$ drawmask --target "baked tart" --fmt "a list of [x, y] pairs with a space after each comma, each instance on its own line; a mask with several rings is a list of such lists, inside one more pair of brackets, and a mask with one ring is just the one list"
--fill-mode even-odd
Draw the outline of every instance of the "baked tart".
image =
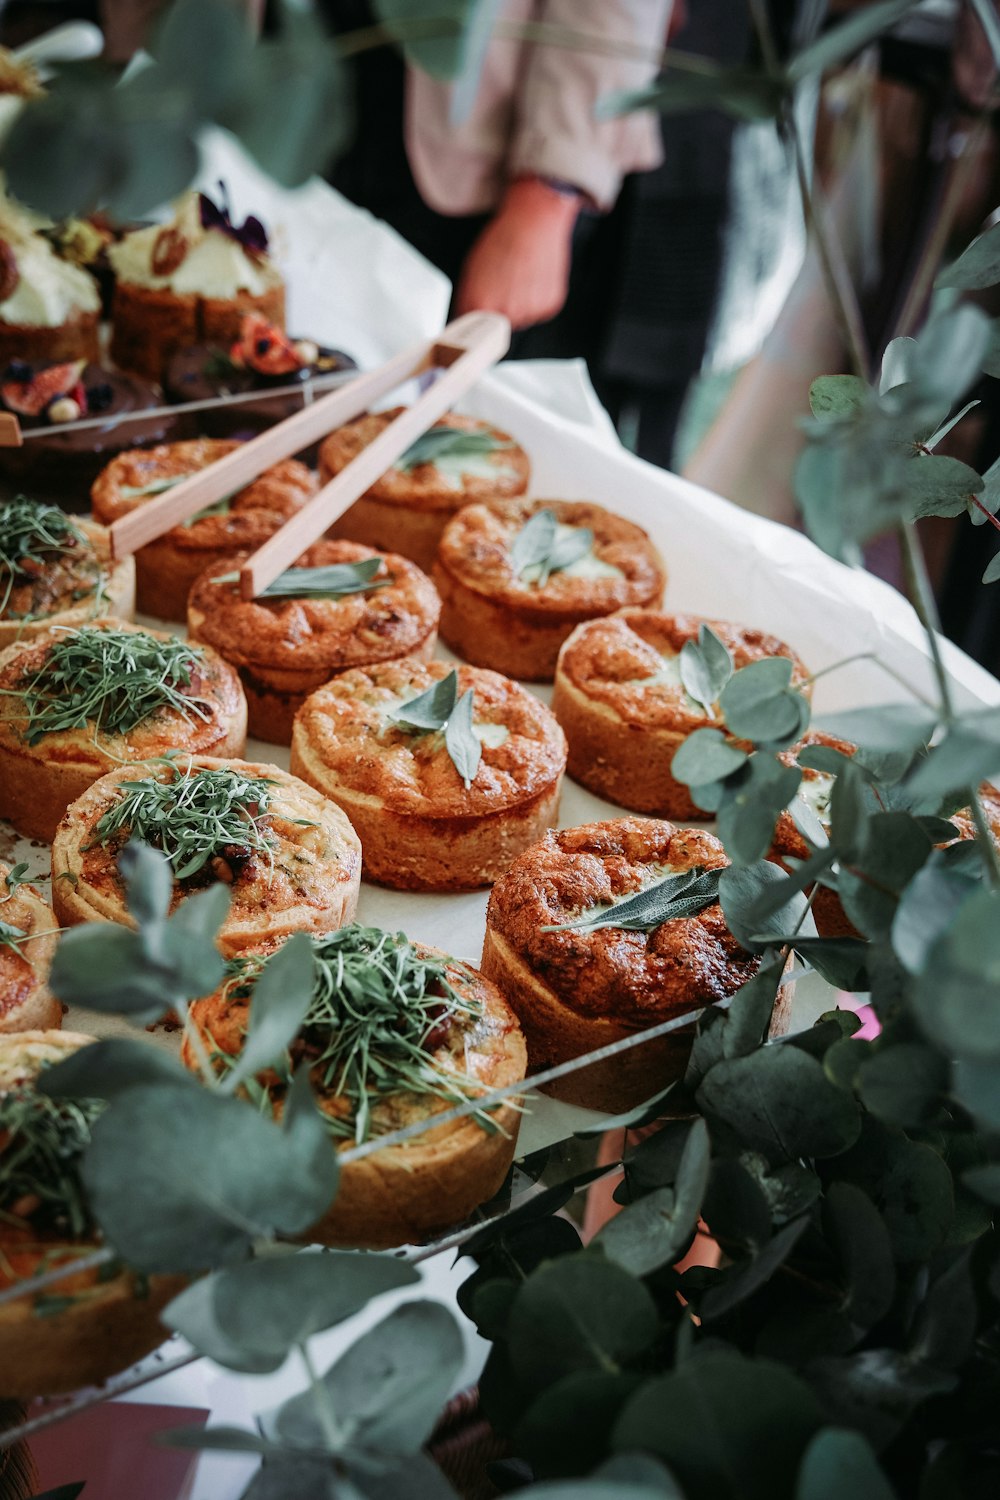
[[[717, 895], [719, 872], [729, 864], [720, 841], [705, 831], [681, 829], [662, 821], [628, 818], [553, 832], [518, 858], [495, 885], [489, 901], [482, 971], [500, 990], [517, 1015], [526, 1036], [531, 1071], [543, 1070], [730, 996], [759, 969], [760, 958], [743, 950], [727, 929]], [[685, 1027], [555, 1081], [545, 1091], [569, 1102], [611, 1112], [626, 1110], [654, 1095], [684, 1073], [694, 1029]], [[625, 904], [644, 892], [641, 912]]]
[[441, 638], [467, 661], [526, 681], [552, 681], [561, 645], [579, 622], [611, 614], [626, 606], [657, 606], [667, 580], [663, 563], [643, 529], [594, 503], [524, 499], [505, 503], [471, 505], [459, 512], [444, 530], [432, 576], [442, 598]]
[[[78, 1170], [93, 1124], [103, 1107], [100, 1101], [52, 1099], [33, 1091], [38, 1073], [94, 1039], [81, 1034], [36, 1030], [0, 1039], [0, 1290], [92, 1255], [101, 1248], [101, 1238], [88, 1206]], [[0, 1304], [0, 1396], [25, 1400], [100, 1384], [154, 1350], [167, 1337], [158, 1313], [183, 1288], [184, 1278], [176, 1276], [141, 1276], [114, 1260], [101, 1266], [69, 1275], [50, 1287]]]
[[298, 779], [271, 765], [198, 756], [123, 767], [93, 783], [68, 809], [57, 830], [52, 849], [54, 908], [64, 926], [99, 919], [135, 925], [126, 908], [126, 891], [116, 858], [130, 838], [137, 838], [164, 852], [175, 876], [171, 907], [175, 911], [188, 896], [219, 880], [230, 886], [231, 905], [216, 942], [226, 956], [299, 931], [329, 931], [351, 920], [356, 907], [362, 854], [356, 834], [340, 809]]
[[688, 787], [672, 777], [673, 756], [689, 734], [700, 728], [717, 727], [721, 716], [717, 704], [699, 702], [688, 693], [681, 676], [681, 654], [688, 643], [697, 644], [701, 624], [707, 624], [728, 650], [735, 670], [766, 657], [783, 656], [794, 662], [792, 685], [805, 692], [806, 669], [786, 644], [756, 629], [683, 615], [675, 616], [651, 610], [627, 609], [608, 618], [590, 621], [577, 627], [561, 649], [556, 670], [553, 710], [565, 730], [569, 746], [569, 775], [596, 794], [628, 809], [657, 816], [689, 820], [712, 817], [693, 802]]
[[320, 541], [311, 547], [263, 593], [249, 602], [241, 597], [236, 569], [205, 571], [191, 590], [187, 621], [191, 638], [211, 644], [238, 669], [248, 698], [250, 735], [269, 742], [289, 744], [295, 714], [309, 695], [339, 672], [405, 657], [429, 658], [435, 646], [440, 603], [431, 581], [411, 562], [396, 553], [382, 554], [348, 541]]
[[[519, 496], [527, 489], [530, 467], [526, 453], [508, 434], [483, 421], [450, 413], [440, 419], [335, 523], [331, 534], [406, 555], [429, 573], [445, 525], [458, 510], [473, 502]], [[320, 446], [320, 475], [324, 483], [338, 474], [404, 410], [399, 407], [385, 412], [367, 414], [331, 434]]]
[[66, 361], [98, 359], [98, 324], [101, 302], [98, 284], [87, 271], [60, 256], [43, 230], [45, 221], [0, 194], [0, 369], [13, 360], [44, 364]]
[[239, 338], [244, 316], [253, 313], [284, 329], [285, 293], [283, 278], [268, 254], [268, 236], [260, 220], [253, 216], [236, 225], [225, 200], [218, 204], [201, 192], [185, 195], [171, 222], [136, 229], [108, 247], [107, 257], [115, 276], [110, 354], [118, 366], [161, 382], [173, 353], [202, 342], [231, 343]]
[[343, 808], [361, 838], [365, 875], [378, 883], [409, 890], [459, 890], [490, 884], [556, 821], [566, 753], [564, 737], [550, 710], [518, 684], [487, 670], [408, 659], [345, 672], [311, 695], [296, 715], [292, 738], [291, 770]]
[[209, 647], [188, 644], [171, 635], [117, 622], [100, 622], [92, 626], [73, 628], [54, 627], [0, 653], [0, 812], [22, 835], [51, 842], [65, 810], [98, 778], [129, 762], [144, 761], [171, 752], [228, 757], [243, 755], [246, 745], [246, 702], [236, 672]]
[[[519, 1082], [524, 1076], [527, 1052], [517, 1020], [495, 987], [469, 966], [396, 933], [356, 925], [314, 938], [314, 989], [306, 1019], [282, 1064], [256, 1077], [261, 1107], [280, 1116], [292, 1072], [309, 1065], [317, 1102], [327, 1122], [333, 1148], [342, 1151], [413, 1124], [426, 1123], [422, 1134], [341, 1166], [337, 1197], [308, 1237], [324, 1244], [380, 1248], [416, 1241], [461, 1222], [500, 1189], [513, 1159], [518, 1121], [517, 1100], [434, 1127], [434, 1116], [475, 1096]], [[220, 1073], [227, 1071], [243, 1049], [254, 985], [268, 963], [265, 954], [232, 960], [226, 984], [211, 997], [195, 1002], [190, 1012]], [[187, 1039], [182, 1053], [189, 1068], [198, 1066]]]
[[112, 564], [107, 531], [94, 523], [69, 517], [60, 508], [21, 495], [0, 503], [0, 648], [25, 640], [53, 626], [72, 627], [107, 617], [132, 620], [135, 606], [135, 564], [131, 557]]
[[[218, 568], [239, 553], [252, 551], [259, 547], [310, 499], [316, 488], [315, 476], [302, 463], [289, 459], [276, 464], [246, 486], [142, 547], [136, 555], [138, 608], [144, 613], [161, 619], [185, 622], [189, 590], [197, 577], [209, 567]], [[212, 439], [196, 439], [124, 452], [106, 466], [93, 485], [92, 500], [94, 519], [108, 525], [234, 450], [235, 442]]]
[[52, 910], [33, 885], [26, 884], [20, 878], [25, 866], [12, 867], [0, 861], [0, 1034], [18, 1033], [38, 1028], [59, 1028], [62, 1020], [62, 1007], [48, 988], [48, 977], [57, 941], [57, 922]]

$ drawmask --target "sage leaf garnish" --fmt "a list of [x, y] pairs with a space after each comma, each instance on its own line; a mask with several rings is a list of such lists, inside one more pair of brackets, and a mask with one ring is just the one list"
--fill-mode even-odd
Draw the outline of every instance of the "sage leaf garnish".
[[588, 554], [594, 545], [594, 533], [589, 527], [573, 528], [560, 534], [559, 525], [555, 513], [546, 508], [535, 513], [516, 534], [510, 548], [510, 558], [513, 571], [520, 578], [544, 586], [551, 574], [565, 569]]
[[26, 883], [29, 866], [26, 862], [20, 862], [10, 869], [4, 880], [5, 887], [12, 896], [20, 886]]
[[[347, 564], [336, 564], [320, 567], [294, 567], [287, 569], [255, 596], [261, 598], [291, 597], [314, 598], [337, 598], [366, 592], [389, 585], [394, 580], [390, 576], [374, 581], [382, 562], [381, 557], [374, 557]], [[239, 582], [239, 571], [233, 571], [211, 579], [216, 584]]]
[[7, 922], [0, 921], [0, 947], [9, 947], [20, 953], [19, 943], [29, 936], [25, 930]]
[[136, 499], [152, 497], [166, 492], [193, 477], [193, 472], [155, 479], [142, 486], [121, 486], [119, 492], [123, 499]]
[[85, 627], [61, 634], [47, 652], [39, 668], [20, 680], [17, 690], [27, 712], [23, 738], [32, 747], [46, 735], [90, 726], [107, 736], [127, 734], [158, 711], [169, 707], [187, 718], [209, 719], [212, 711], [210, 701], [190, 691], [195, 674], [204, 667], [205, 657], [199, 649], [172, 637], [163, 639], [146, 632]]
[[459, 699], [457, 670], [453, 669], [448, 675], [389, 715], [390, 720], [403, 730], [418, 733], [443, 732], [446, 751], [468, 791], [479, 769], [482, 753], [482, 745], [473, 728], [474, 690], [470, 688]]
[[478, 457], [514, 447], [511, 442], [498, 439], [492, 432], [479, 430], [468, 431], [448, 426], [431, 428], [417, 439], [396, 462], [395, 467], [405, 473], [410, 473], [415, 467], [425, 464], [433, 464], [442, 457]]
[[150, 777], [120, 783], [121, 797], [99, 818], [91, 847], [109, 844], [123, 836], [151, 845], [166, 856], [176, 880], [183, 881], [199, 873], [215, 857], [225, 858], [230, 866], [244, 864], [256, 853], [271, 855], [271, 843], [262, 824], [269, 808], [273, 781], [248, 775], [229, 767], [213, 769], [181, 769], [171, 764], [174, 775], [166, 782]]
[[[447, 1045], [455, 1028], [471, 1028], [481, 1017], [481, 1005], [475, 995], [457, 990], [448, 975], [449, 962], [437, 955], [420, 953], [404, 934], [352, 924], [336, 932], [312, 938], [311, 996], [295, 1041], [291, 1042], [284, 1062], [274, 1064], [279, 1074], [289, 1078], [300, 1052], [309, 1058], [315, 1086], [349, 1101], [349, 1113], [322, 1113], [325, 1126], [335, 1136], [352, 1138], [359, 1144], [377, 1131], [372, 1112], [382, 1098], [403, 1093], [430, 1100], [459, 1102], [483, 1087], [473, 1078], [430, 1055]], [[266, 982], [270, 966], [281, 967], [281, 950], [271, 958], [241, 957], [229, 961], [227, 988], [232, 995], [252, 995], [251, 1016], [256, 1008], [256, 987]], [[243, 1081], [249, 1071], [240, 1056], [216, 1054], [215, 1065]]]
[[697, 642], [687, 641], [680, 652], [680, 674], [682, 683], [689, 696], [704, 709], [708, 717], [714, 717], [713, 709], [721, 693], [733, 674], [733, 661], [727, 647], [707, 624], [701, 623]]
[[573, 931], [592, 932], [607, 927], [648, 932], [668, 921], [692, 917], [718, 901], [720, 870], [694, 866], [689, 870], [670, 876], [602, 910], [593, 912], [578, 920], [541, 927], [541, 931]]

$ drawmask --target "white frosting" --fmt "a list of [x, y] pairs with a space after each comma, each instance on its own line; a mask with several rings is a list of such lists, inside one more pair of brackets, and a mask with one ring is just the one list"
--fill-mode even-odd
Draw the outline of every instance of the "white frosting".
[[198, 215], [197, 199], [194, 195], [182, 205], [170, 227], [175, 228], [187, 239], [189, 248], [178, 266], [166, 274], [156, 274], [152, 268], [152, 258], [157, 240], [164, 226], [156, 225], [134, 231], [108, 249], [108, 258], [120, 281], [154, 289], [167, 289], [180, 295], [191, 294], [226, 299], [243, 292], [259, 296], [276, 284], [277, 272], [268, 261], [261, 262], [251, 259], [238, 242], [220, 230], [202, 228]]
[[100, 296], [96, 282], [86, 270], [60, 258], [48, 241], [37, 232], [41, 221], [22, 210], [6, 197], [0, 200], [0, 237], [9, 244], [17, 263], [19, 281], [11, 295], [0, 304], [0, 320], [10, 324], [38, 327], [58, 327], [79, 312], [97, 312], [100, 307]]

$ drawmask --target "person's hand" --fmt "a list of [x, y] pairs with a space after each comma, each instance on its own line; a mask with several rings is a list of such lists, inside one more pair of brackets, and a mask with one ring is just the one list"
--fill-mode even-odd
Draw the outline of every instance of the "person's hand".
[[573, 230], [582, 201], [532, 178], [517, 179], [508, 187], [500, 208], [480, 235], [466, 258], [456, 293], [456, 313], [487, 309], [504, 314], [516, 330], [550, 320], [563, 308], [568, 290]]

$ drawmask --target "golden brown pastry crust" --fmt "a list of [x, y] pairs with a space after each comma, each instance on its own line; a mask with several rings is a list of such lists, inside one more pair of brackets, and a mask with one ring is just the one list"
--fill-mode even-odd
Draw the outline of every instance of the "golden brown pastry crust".
[[[489, 903], [482, 969], [507, 998], [524, 1027], [532, 1070], [543, 1069], [732, 995], [759, 967], [760, 957], [746, 953], [728, 931], [718, 903], [691, 918], [664, 923], [650, 933], [605, 927], [594, 931], [542, 931], [544, 927], [574, 920], [586, 909], [626, 896], [668, 873], [698, 865], [714, 870], [729, 864], [720, 842], [708, 833], [641, 818], [625, 818], [551, 833], [519, 858], [493, 889]], [[600, 1109], [623, 1110], [655, 1094], [683, 1070], [693, 1035], [689, 1027], [558, 1080], [546, 1090], [569, 1101]]]
[[[450, 484], [433, 464], [417, 465], [408, 473], [394, 466], [333, 525], [332, 534], [379, 548], [402, 553], [430, 572], [444, 524], [462, 507], [475, 501], [517, 496], [526, 490], [531, 467], [527, 455], [507, 434], [485, 422], [451, 413], [440, 419], [434, 426], [492, 433], [501, 441], [510, 445], [487, 457], [498, 472], [495, 482], [469, 473], [462, 476], [461, 484]], [[386, 412], [367, 414], [330, 435], [320, 447], [320, 475], [324, 483], [343, 470], [404, 408], [398, 407]]]
[[[352, 920], [357, 904], [361, 862], [360, 842], [342, 810], [299, 780], [272, 765], [197, 756], [192, 763], [195, 769], [231, 766], [246, 775], [261, 776], [274, 782], [269, 828], [274, 844], [271, 859], [255, 853], [232, 882], [230, 910], [216, 940], [226, 957], [296, 931], [332, 931]], [[120, 782], [138, 779], [139, 768], [132, 764], [99, 779], [68, 808], [56, 832], [52, 853], [54, 911], [63, 925], [104, 919], [135, 926], [126, 909], [124, 887], [116, 862], [116, 850], [91, 845], [98, 820], [119, 797]], [[140, 773], [165, 781], [172, 773], [168, 766], [147, 764]], [[175, 882], [172, 910], [197, 886], [185, 889]]]
[[171, 354], [202, 342], [231, 343], [239, 338], [244, 315], [255, 311], [283, 329], [285, 325], [285, 289], [275, 269], [274, 284], [258, 295], [242, 291], [231, 298], [219, 299], [118, 281], [114, 289], [110, 354], [117, 365], [161, 383]]
[[210, 570], [201, 576], [191, 591], [188, 618], [190, 638], [211, 644], [238, 669], [248, 698], [250, 733], [276, 743], [290, 743], [293, 717], [308, 695], [341, 671], [405, 657], [428, 658], [434, 649], [440, 603], [431, 581], [413, 564], [399, 554], [378, 554], [370, 548], [346, 541], [320, 541], [307, 550], [296, 565], [314, 567], [357, 562], [381, 555], [382, 563], [375, 578], [393, 580], [373, 591], [334, 598], [260, 598], [244, 602], [237, 583], [219, 583]]
[[73, 523], [88, 539], [88, 548], [103, 576], [101, 586], [81, 599], [72, 597], [80, 589], [82, 578], [75, 559], [57, 559], [46, 577], [44, 588], [44, 613], [38, 612], [33, 619], [14, 618], [11, 611], [32, 609], [32, 596], [37, 600], [37, 587], [16, 586], [12, 589], [6, 610], [0, 617], [0, 649], [31, 638], [55, 626], [72, 627], [107, 618], [131, 621], [135, 613], [135, 561], [131, 556], [112, 563], [110, 557], [110, 543], [106, 528], [88, 520], [74, 519]]
[[5, 883], [12, 867], [0, 861], [0, 921], [23, 932], [26, 936], [0, 943], [0, 1034], [17, 1033], [61, 1027], [62, 1007], [48, 988], [48, 976], [57, 943], [56, 930], [58, 925], [53, 911], [33, 885], [21, 884], [12, 893]]
[[[126, 735], [98, 736], [94, 725], [48, 734], [32, 747], [23, 739], [27, 718], [19, 689], [38, 671], [52, 645], [67, 634], [61, 627], [38, 634], [33, 640], [0, 651], [0, 814], [25, 836], [51, 842], [66, 808], [100, 777], [126, 762], [144, 761], [171, 751], [228, 758], [242, 755], [246, 748], [247, 704], [237, 674], [211, 647], [201, 646], [204, 668], [192, 677], [189, 695], [205, 702], [187, 718], [178, 709], [162, 708]], [[96, 626], [108, 630], [150, 634], [169, 641], [173, 636], [116, 621], [101, 621]]]
[[467, 790], [439, 735], [413, 735], [390, 724], [387, 713], [449, 675], [449, 663], [408, 659], [344, 673], [310, 696], [297, 714], [292, 739], [291, 769], [344, 808], [361, 837], [366, 877], [401, 889], [463, 890], [493, 882], [519, 854], [555, 823], [566, 750], [564, 737], [551, 712], [532, 695], [500, 674], [458, 666], [458, 694], [474, 689], [474, 722], [505, 727], [509, 735], [498, 747], [485, 743], [477, 776]]
[[[136, 553], [138, 604], [141, 611], [162, 619], [185, 622], [189, 590], [197, 577], [209, 567], [217, 568], [238, 554], [255, 550], [310, 499], [316, 488], [316, 477], [302, 464], [292, 458], [277, 463], [231, 497], [227, 512], [202, 516], [175, 527]], [[140, 489], [155, 481], [202, 470], [239, 446], [235, 441], [201, 438], [121, 453], [100, 473], [91, 490], [94, 518], [107, 525], [156, 497], [124, 496], [123, 489]]]
[[756, 629], [688, 615], [673, 616], [659, 611], [626, 609], [614, 615], [579, 625], [561, 648], [556, 671], [553, 710], [565, 729], [569, 745], [569, 774], [594, 793], [631, 810], [686, 820], [712, 817], [695, 804], [686, 785], [675, 780], [671, 770], [674, 755], [687, 736], [699, 728], [718, 727], [718, 720], [689, 698], [680, 682], [657, 681], [655, 676], [664, 666], [663, 656], [678, 657], [686, 642], [696, 642], [701, 624], [708, 624], [730, 650], [736, 670], [764, 657], [785, 656], [793, 662], [793, 683], [808, 696], [807, 670], [788, 645]]
[[[660, 601], [666, 579], [664, 565], [645, 532], [629, 521], [593, 503], [524, 499], [465, 507], [445, 528], [432, 576], [442, 597], [441, 635], [448, 645], [469, 661], [524, 680], [552, 681], [560, 648], [575, 626], [585, 620], [608, 615], [625, 606], [656, 606]], [[521, 581], [511, 564], [510, 547], [523, 525], [541, 509], [551, 510], [559, 523], [593, 530], [595, 558], [618, 569], [620, 576], [590, 578], [555, 572], [542, 587]]]
[[[513, 1158], [519, 1118], [515, 1100], [507, 1101], [490, 1114], [498, 1129], [490, 1134], [470, 1117], [427, 1130], [411, 1140], [342, 1166], [337, 1195], [330, 1209], [305, 1237], [323, 1244], [382, 1249], [418, 1240], [432, 1231], [452, 1228], [500, 1189]], [[480, 999], [483, 1017], [469, 1029], [458, 1030], [432, 1054], [444, 1066], [465, 1071], [480, 1082], [483, 1093], [523, 1080], [528, 1055], [518, 1021], [497, 989], [473, 968], [452, 961], [447, 974], [457, 989]], [[209, 1045], [235, 1056], [242, 1048], [250, 1000], [226, 997], [221, 991], [192, 1005], [192, 1015]], [[371, 1112], [376, 1132], [383, 1134], [449, 1109], [448, 1101], [401, 1094], [381, 1100]], [[317, 1080], [317, 1100], [323, 1112], [342, 1117], [348, 1107], [345, 1099], [325, 1093]], [[189, 1067], [197, 1067], [187, 1041], [181, 1054]], [[343, 1153], [352, 1143], [346, 1140], [336, 1148]]]
[[100, 361], [98, 315], [97, 311], [78, 311], [58, 326], [20, 325], [0, 321], [0, 367], [19, 359], [32, 364], [46, 364], [82, 360], [95, 363]]

